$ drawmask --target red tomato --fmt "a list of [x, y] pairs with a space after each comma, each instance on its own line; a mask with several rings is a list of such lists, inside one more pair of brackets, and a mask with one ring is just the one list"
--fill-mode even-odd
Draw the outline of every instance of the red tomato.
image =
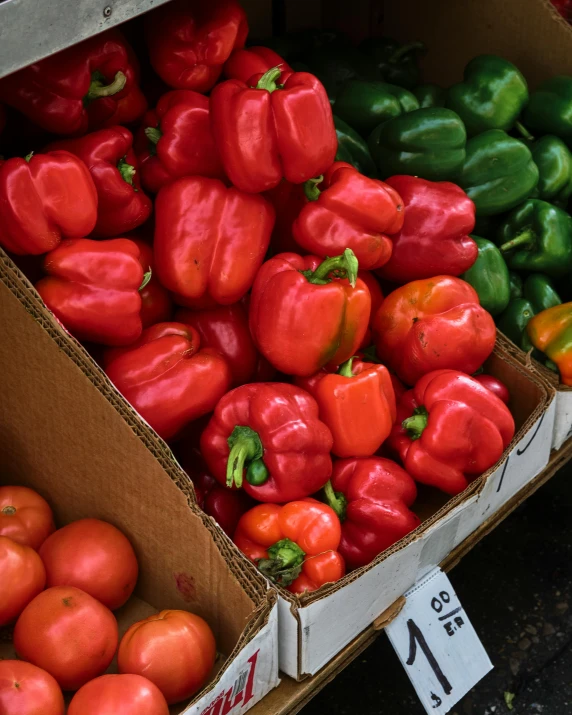
[[132, 625], [122, 638], [118, 653], [118, 668], [121, 673], [143, 674], [159, 688], [170, 705], [188, 698], [201, 688], [212, 670], [216, 656], [216, 645], [213, 633], [207, 623], [200, 617], [183, 610], [164, 610]]
[[14, 646], [20, 657], [44, 669], [53, 676], [64, 690], [76, 690], [90, 680], [104, 672], [111, 662], [116, 651], [118, 640], [117, 622], [109, 609], [88, 594], [76, 588], [67, 586], [50, 588], [38, 595], [24, 610], [17, 621], [14, 631]]
[[44, 566], [37, 552], [6, 537], [0, 535], [0, 626], [9, 623], [17, 618], [32, 599], [43, 590], [46, 582], [46, 574]]
[[15, 541], [37, 550], [43, 542], [55, 529], [52, 511], [47, 502], [37, 493], [31, 489], [25, 487], [11, 486], [0, 487], [0, 535], [9, 537]]
[[0, 714], [5, 715], [64, 715], [64, 700], [62, 692], [55, 679], [45, 671], [31, 664], [17, 660], [0, 660]]
[[119, 675], [110, 674], [94, 679], [79, 689], [71, 701], [68, 711], [68, 715], [169, 715], [168, 704], [159, 689], [148, 679], [138, 675], [126, 674]]
[[45, 541], [39, 552], [46, 568], [47, 587], [69, 585], [81, 589], [95, 598], [112, 610], [117, 609], [127, 601], [135, 586], [138, 574], [138, 563], [132, 547], [126, 536], [113, 525], [97, 519], [81, 519], [58, 530]]

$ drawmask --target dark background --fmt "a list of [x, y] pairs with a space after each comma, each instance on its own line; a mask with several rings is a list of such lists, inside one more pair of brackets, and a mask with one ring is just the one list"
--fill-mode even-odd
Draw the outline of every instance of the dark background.
[[[449, 577], [494, 666], [493, 670], [452, 709], [452, 715], [572, 715], [572, 465], [570, 463], [486, 537], [449, 573]], [[421, 715], [425, 712], [385, 634], [381, 636], [303, 709], [303, 715]], [[505, 698], [507, 693], [515, 694], [510, 711]]]

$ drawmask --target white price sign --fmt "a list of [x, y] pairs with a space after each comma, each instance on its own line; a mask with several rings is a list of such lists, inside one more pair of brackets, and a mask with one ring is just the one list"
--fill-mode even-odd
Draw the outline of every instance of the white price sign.
[[436, 568], [405, 594], [406, 602], [401, 612], [385, 629], [390, 640], [427, 713], [446, 713], [480, 680], [490, 671], [493, 667], [483, 646], [469, 620], [448, 578], [440, 569]]

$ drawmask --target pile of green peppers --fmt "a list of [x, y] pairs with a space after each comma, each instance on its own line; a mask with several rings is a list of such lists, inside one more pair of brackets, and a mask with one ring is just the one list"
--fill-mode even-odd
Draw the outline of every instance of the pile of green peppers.
[[488, 55], [477, 56], [466, 65], [462, 81], [448, 88], [421, 82], [420, 61], [425, 49], [418, 41], [403, 45], [389, 38], [371, 38], [356, 47], [340, 33], [302, 33], [290, 37], [291, 47], [276, 47], [296, 69], [307, 69], [321, 78], [333, 106], [339, 146], [337, 160], [347, 161], [368, 176], [383, 179], [396, 174], [414, 175], [433, 181], [451, 181], [462, 187], [475, 204], [477, 219], [474, 238], [479, 250], [477, 261], [462, 277], [476, 289], [483, 306], [495, 317], [498, 327], [525, 352], [532, 349], [525, 331], [526, 323], [535, 313], [561, 303], [560, 290], [569, 291], [572, 268], [572, 219], [568, 212], [572, 194], [572, 77], [562, 76], [551, 78], [530, 94], [525, 78], [514, 64], [500, 56]]

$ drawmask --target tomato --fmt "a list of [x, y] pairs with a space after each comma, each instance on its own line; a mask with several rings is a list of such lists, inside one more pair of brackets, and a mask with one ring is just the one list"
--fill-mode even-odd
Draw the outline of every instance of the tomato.
[[74, 587], [66, 586], [46, 589], [30, 602], [19, 617], [14, 630], [14, 646], [20, 657], [44, 669], [53, 676], [64, 690], [76, 690], [88, 681], [104, 672], [111, 662], [116, 651], [118, 640], [117, 622], [109, 609], [88, 594]]
[[55, 529], [52, 510], [46, 501], [36, 492], [29, 488], [16, 486], [5, 486], [0, 488], [0, 536], [6, 536], [17, 542], [37, 550], [43, 542]]
[[68, 711], [68, 715], [169, 715], [169, 710], [166, 700], [160, 691], [151, 681], [139, 675], [127, 674], [114, 675], [109, 673], [87, 683], [76, 693], [71, 702]]
[[154, 683], [161, 691], [170, 705], [188, 698], [201, 688], [212, 670], [216, 656], [216, 645], [213, 633], [207, 623], [200, 617], [183, 610], [164, 610], [132, 625], [122, 638], [118, 653], [118, 666], [120, 673], [131, 673], [143, 675]]
[[39, 552], [46, 568], [48, 587], [69, 585], [81, 589], [95, 598], [112, 610], [117, 609], [127, 601], [135, 586], [138, 574], [138, 563], [132, 547], [126, 536], [113, 525], [97, 519], [83, 519], [72, 523], [56, 531], [43, 544]]
[[19, 544], [5, 536], [0, 536], [0, 625], [4, 625], [16, 619], [32, 599], [42, 591], [46, 582], [46, 573], [40, 557], [32, 548]]
[[29, 663], [16, 660], [0, 660], [0, 714], [5, 715], [64, 715], [64, 700], [62, 692], [55, 679], [45, 671]]

